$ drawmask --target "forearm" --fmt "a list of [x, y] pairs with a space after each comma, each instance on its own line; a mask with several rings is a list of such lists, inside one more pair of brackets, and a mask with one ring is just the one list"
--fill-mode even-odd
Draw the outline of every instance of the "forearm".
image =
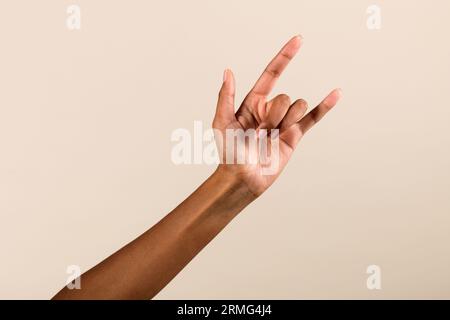
[[217, 171], [205, 181], [200, 187], [175, 209], [149, 230], [114, 254], [81, 276], [81, 290], [63, 289], [53, 298], [57, 299], [144, 299], [151, 298], [155, 295], [182, 270], [187, 263], [204, 247], [247, 205], [256, 198], [235, 176], [224, 173], [222, 169]]

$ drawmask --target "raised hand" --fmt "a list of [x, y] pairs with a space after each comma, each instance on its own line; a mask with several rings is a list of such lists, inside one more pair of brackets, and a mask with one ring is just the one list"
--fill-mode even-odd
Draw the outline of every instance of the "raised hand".
[[[234, 109], [235, 82], [231, 71], [225, 71], [223, 84], [220, 93], [213, 125], [217, 130], [217, 136], [223, 136], [227, 130], [254, 131], [265, 132], [264, 129], [279, 129], [278, 135], [272, 131], [268, 144], [268, 149], [278, 141], [279, 151], [268, 155], [270, 162], [261, 161], [261, 153], [244, 144], [251, 157], [256, 157], [256, 163], [221, 163], [218, 168], [200, 187], [155, 225], [140, 236], [81, 276], [82, 290], [70, 290], [65, 286], [53, 299], [150, 299], [157, 293], [242, 210], [272, 184], [286, 164], [301, 137], [336, 104], [341, 94], [339, 89], [332, 91], [318, 106], [305, 115], [307, 107], [306, 102], [300, 99], [291, 104], [290, 98], [286, 95], [279, 95], [267, 102], [267, 97], [274, 86], [277, 79], [301, 46], [301, 37], [295, 37], [287, 43], [270, 63], [247, 96], [236, 113]], [[266, 163], [273, 164], [274, 156], [279, 158], [273, 172], [264, 171]], [[219, 151], [225, 144], [218, 138]], [[264, 139], [255, 134], [253, 138], [259, 142]]]
[[[240, 178], [254, 195], [258, 196], [270, 186], [282, 171], [303, 135], [321, 119], [331, 108], [335, 106], [341, 95], [341, 89], [335, 89], [305, 116], [308, 107], [306, 101], [298, 99], [291, 103], [290, 96], [281, 93], [268, 102], [267, 98], [284, 70], [299, 50], [302, 44], [302, 38], [298, 35], [289, 40], [267, 66], [236, 112], [234, 99], [235, 93], [235, 83], [234, 76], [231, 70], [225, 70], [223, 82], [219, 95], [216, 112], [213, 122], [213, 128], [222, 133], [221, 137], [225, 138], [225, 130], [256, 130], [255, 138], [259, 136], [258, 132], [262, 130], [279, 129], [278, 139], [279, 149], [276, 154], [270, 154], [270, 164], [274, 164], [274, 157], [278, 157], [275, 162], [276, 168], [271, 172], [264, 169], [261, 153], [249, 148], [247, 142], [245, 152], [250, 153], [250, 157], [257, 158], [256, 164], [247, 162], [243, 164], [226, 161], [224, 156], [220, 157], [222, 161], [218, 169], [234, 175]], [[224, 149], [226, 144], [220, 140], [218, 144], [221, 153], [225, 153]], [[272, 139], [267, 139], [269, 151], [272, 143]]]

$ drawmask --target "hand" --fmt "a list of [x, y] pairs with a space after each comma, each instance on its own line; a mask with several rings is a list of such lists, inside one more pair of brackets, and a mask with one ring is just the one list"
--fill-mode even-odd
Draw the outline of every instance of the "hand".
[[[252, 129], [257, 131], [275, 129], [279, 130], [278, 140], [279, 152], [268, 156], [270, 163], [274, 162], [274, 157], [278, 157], [275, 170], [269, 174], [265, 173], [264, 168], [266, 161], [262, 161], [260, 152], [245, 145], [245, 152], [250, 153], [246, 158], [252, 157], [257, 159], [256, 163], [237, 164], [235, 157], [231, 164], [222, 156], [222, 161], [218, 169], [236, 177], [246, 184], [251, 193], [258, 196], [268, 188], [280, 174], [290, 158], [296, 146], [305, 133], [319, 121], [337, 102], [341, 96], [341, 89], [335, 89], [317, 106], [306, 115], [307, 105], [306, 101], [299, 99], [292, 103], [288, 95], [281, 94], [267, 102], [267, 98], [281, 74], [291, 60], [295, 56], [302, 44], [301, 36], [295, 36], [286, 44], [268, 65], [260, 77], [245, 98], [236, 113], [234, 105], [235, 85], [234, 75], [231, 70], [225, 70], [223, 83], [219, 95], [216, 112], [213, 122], [213, 128], [221, 133], [222, 138], [226, 136], [227, 129], [248, 131]], [[224, 153], [225, 141], [219, 141], [218, 145], [219, 153]], [[267, 139], [269, 144], [267, 148], [270, 151], [271, 139]]]

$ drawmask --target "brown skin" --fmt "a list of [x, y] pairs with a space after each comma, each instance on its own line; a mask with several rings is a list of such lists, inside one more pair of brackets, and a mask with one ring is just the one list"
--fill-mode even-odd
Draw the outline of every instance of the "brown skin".
[[66, 286], [52, 299], [151, 299], [173, 279], [239, 212], [260, 195], [275, 181], [285, 166], [300, 139], [316, 123], [336, 104], [341, 95], [340, 89], [334, 90], [316, 107], [306, 115], [307, 103], [300, 99], [291, 104], [288, 95], [280, 95], [269, 101], [267, 99], [277, 79], [301, 46], [302, 39], [297, 35], [287, 43], [270, 63], [235, 113], [234, 104], [235, 81], [231, 70], [225, 70], [223, 83], [219, 96], [213, 127], [223, 132], [227, 129], [267, 129], [278, 128], [280, 132], [280, 164], [277, 171], [271, 175], [262, 174], [260, 164], [220, 164], [216, 170], [204, 183], [176, 208], [155, 225], [139, 237], [82, 275], [80, 290], [69, 290]]

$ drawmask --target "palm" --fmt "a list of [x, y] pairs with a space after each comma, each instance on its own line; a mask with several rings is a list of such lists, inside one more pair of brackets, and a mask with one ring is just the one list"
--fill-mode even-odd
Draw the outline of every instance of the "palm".
[[[237, 164], [236, 158], [231, 159], [235, 162], [222, 161], [221, 168], [232, 172], [243, 180], [254, 194], [259, 195], [270, 186], [282, 171], [301, 137], [309, 129], [330, 109], [335, 105], [340, 96], [340, 90], [335, 90], [331, 93], [315, 108], [305, 116], [307, 105], [305, 101], [300, 99], [291, 104], [290, 98], [286, 94], [279, 95], [268, 101], [267, 97], [274, 86], [277, 79], [290, 61], [294, 57], [301, 45], [301, 37], [294, 37], [288, 42], [268, 65], [252, 89], [245, 98], [237, 112], [234, 112], [234, 94], [235, 90], [234, 77], [230, 70], [226, 70], [224, 74], [224, 81], [219, 96], [216, 114], [213, 123], [213, 127], [221, 132], [224, 138], [227, 129], [248, 131], [252, 129], [260, 131], [264, 129], [269, 132], [273, 129], [278, 129], [279, 134], [277, 142], [278, 148], [277, 152], [266, 157], [261, 155], [261, 153], [245, 144], [245, 153], [247, 157], [252, 157], [257, 162]], [[269, 151], [272, 146], [270, 137], [267, 141]], [[268, 175], [267, 167], [268, 164], [272, 165]], [[265, 161], [261, 161], [262, 156]]]

